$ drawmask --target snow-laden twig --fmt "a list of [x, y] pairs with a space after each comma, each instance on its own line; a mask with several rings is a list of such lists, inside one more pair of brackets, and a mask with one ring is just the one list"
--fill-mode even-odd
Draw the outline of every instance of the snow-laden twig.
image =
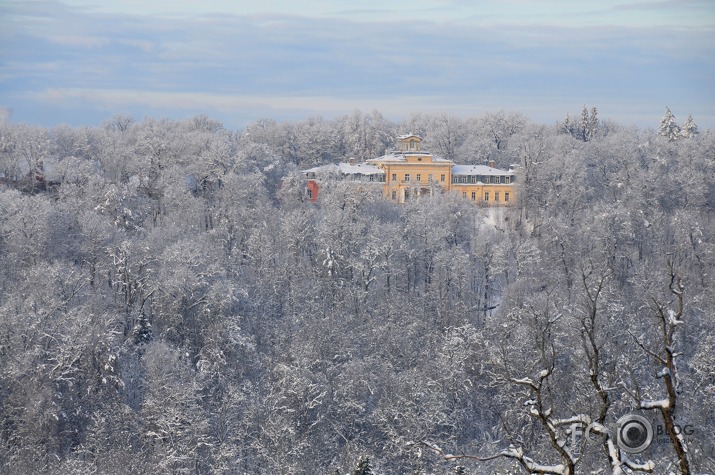
[[666, 409], [670, 407], [670, 403], [669, 399], [664, 399], [660, 400], [640, 401], [640, 409], [655, 409], [657, 408], [662, 409]]
[[480, 461], [490, 461], [501, 457], [510, 458], [518, 461], [522, 466], [533, 474], [546, 475], [569, 475], [568, 468], [562, 464], [552, 465], [547, 465], [538, 463], [524, 454], [523, 449], [512, 446], [495, 454], [488, 456], [479, 456], [464, 454], [456, 454], [446, 453], [436, 444], [422, 439], [420, 443], [436, 453], [446, 460], [453, 460], [466, 459]]

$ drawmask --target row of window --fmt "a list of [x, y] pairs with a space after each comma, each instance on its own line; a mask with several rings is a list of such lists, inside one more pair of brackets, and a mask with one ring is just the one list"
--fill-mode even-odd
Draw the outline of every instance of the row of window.
[[[411, 181], [411, 174], [407, 173], [405, 174], [404, 175], [404, 181], [407, 182]], [[422, 179], [422, 175], [420, 174], [416, 174], [416, 181], [421, 183]], [[445, 182], [446, 178], [446, 174], [441, 174], [440, 176], [440, 180], [441, 182]], [[428, 174], [428, 176], [427, 180], [431, 183], [434, 179], [432, 174]], [[397, 174], [393, 172], [392, 176], [392, 180], [393, 182], [397, 181]]]
[[471, 175], [453, 175], [452, 180], [452, 184], [457, 184], [461, 183], [463, 184], [468, 183], [475, 184], [479, 182], [487, 184], [509, 184], [514, 182], [514, 177], [510, 175], [508, 176], [493, 176]]
[[[494, 201], [499, 203], [500, 199], [500, 192], [494, 192]], [[504, 196], [504, 202], [510, 202], [510, 193], [505, 191]], [[490, 192], [484, 192], [484, 201], [490, 201]], [[471, 194], [471, 198], [474, 202], [477, 199], [476, 192], [472, 191]], [[466, 199], [467, 197], [467, 192], [463, 192], [463, 198]]]
[[[306, 190], [307, 198], [312, 199], [313, 195], [313, 190], [309, 188]], [[494, 202], [500, 202], [500, 192], [494, 192]], [[510, 193], [505, 191], [504, 196], [504, 202], [510, 202]], [[484, 192], [484, 201], [490, 201], [490, 192]], [[391, 193], [392, 200], [397, 200], [397, 193], [394, 189]], [[474, 202], [477, 199], [476, 192], [472, 191], [471, 194], [471, 198]], [[463, 192], [463, 198], [466, 199], [467, 197], [467, 192]], [[407, 198], [407, 190], [405, 190], [405, 198]]]
[[367, 181], [374, 182], [385, 182], [385, 177], [383, 174], [371, 175], [354, 174], [352, 177], [353, 180], [364, 181], [367, 177]]

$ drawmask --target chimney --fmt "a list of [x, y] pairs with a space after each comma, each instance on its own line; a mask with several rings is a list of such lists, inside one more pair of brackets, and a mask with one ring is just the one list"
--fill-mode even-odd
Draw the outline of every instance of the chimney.
[[351, 157], [352, 158], [349, 158], [348, 162], [350, 166], [354, 166], [355, 164], [355, 158]]
[[491, 168], [495, 168], [495, 161], [492, 159], [491, 158], [488, 162], [488, 166]]

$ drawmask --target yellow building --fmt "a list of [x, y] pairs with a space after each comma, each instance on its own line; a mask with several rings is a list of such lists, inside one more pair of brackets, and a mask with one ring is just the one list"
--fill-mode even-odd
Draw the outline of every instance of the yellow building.
[[491, 162], [490, 165], [456, 165], [452, 167], [452, 181], [450, 190], [461, 194], [463, 198], [484, 203], [484, 204], [497, 206], [513, 204], [516, 198], [515, 193], [515, 176], [513, 170], [505, 171], [495, 168]]
[[513, 204], [515, 200], [515, 175], [513, 170], [506, 171], [495, 168], [493, 161], [486, 165], [455, 165], [452, 161], [440, 158], [421, 150], [422, 137], [410, 134], [398, 137], [399, 149], [360, 164], [351, 159], [349, 163], [312, 168], [303, 172], [309, 180], [307, 190], [311, 201], [317, 200], [320, 179], [344, 179], [382, 183], [385, 196], [395, 201], [402, 203], [419, 196], [431, 196], [436, 193], [455, 192], [466, 199], [488, 205], [500, 206]]
[[384, 195], [399, 202], [403, 202], [417, 195], [431, 195], [439, 191], [449, 190], [452, 179], [452, 172], [453, 162], [434, 156], [427, 152], [421, 151], [421, 137], [409, 134], [398, 137], [399, 149], [388, 153], [380, 157], [365, 161], [375, 166], [382, 170], [385, 175]]

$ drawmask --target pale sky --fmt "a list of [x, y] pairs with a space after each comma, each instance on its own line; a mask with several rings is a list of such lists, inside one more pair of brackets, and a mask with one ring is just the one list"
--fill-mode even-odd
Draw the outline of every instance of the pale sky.
[[335, 117], [359, 109], [367, 113], [376, 108], [392, 121], [420, 112], [444, 112], [464, 117], [500, 110], [521, 112], [536, 122], [552, 123], [579, 112], [583, 105], [598, 107], [600, 117], [644, 127], [656, 127], [667, 105], [681, 122], [690, 113], [701, 128], [715, 128], [715, 0], [646, 1], [612, 0], [418, 0], [406, 1], [266, 0], [262, 1], [178, 0], [166, 1], [0, 0], [0, 121], [8, 110], [12, 121], [52, 126], [57, 124], [96, 125], [115, 113], [180, 119], [203, 113], [235, 129], [260, 118], [302, 120], [312, 116]]

